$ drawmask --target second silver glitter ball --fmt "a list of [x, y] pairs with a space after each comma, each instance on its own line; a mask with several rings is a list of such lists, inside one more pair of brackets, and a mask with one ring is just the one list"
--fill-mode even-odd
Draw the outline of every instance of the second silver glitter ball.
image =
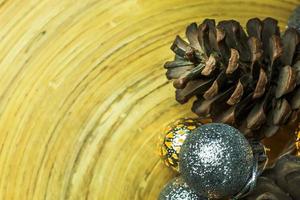
[[158, 200], [206, 200], [208, 199], [201, 196], [200, 196], [194, 191], [185, 183], [181, 177], [177, 177], [173, 179], [166, 184], [160, 194]]

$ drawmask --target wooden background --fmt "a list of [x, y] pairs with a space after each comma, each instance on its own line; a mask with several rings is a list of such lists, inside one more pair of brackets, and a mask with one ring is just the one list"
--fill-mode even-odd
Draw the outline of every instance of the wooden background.
[[162, 187], [174, 174], [163, 166], [157, 154], [157, 139], [164, 126], [174, 119], [185, 116], [195, 116], [189, 111], [190, 105], [180, 106], [174, 99], [174, 90], [164, 75], [163, 63], [173, 57], [169, 48], [176, 34], [183, 35], [185, 27], [192, 22], [199, 22], [206, 18], [227, 19], [232, 18], [240, 20], [243, 25], [248, 18], [257, 16], [263, 18], [270, 16], [277, 18], [283, 28], [290, 13], [300, 2], [299, 0], [256, 0], [252, 1], [232, 0], [125, 0], [0, 0], [0, 196], [0, 200], [69, 199], [89, 199], [112, 200], [155, 199]]

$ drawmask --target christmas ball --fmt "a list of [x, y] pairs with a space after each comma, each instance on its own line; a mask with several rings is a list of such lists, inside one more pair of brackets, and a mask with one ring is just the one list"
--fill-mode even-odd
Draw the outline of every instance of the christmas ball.
[[184, 182], [182, 178], [178, 177], [173, 179], [168, 183], [167, 183], [161, 192], [159, 196], [159, 200], [206, 200], [207, 198], [202, 197], [198, 195]]
[[194, 130], [202, 124], [196, 119], [188, 118], [181, 118], [172, 123], [168, 125], [161, 139], [160, 152], [161, 157], [166, 165], [171, 168], [178, 172], [179, 170], [178, 164], [179, 158], [179, 153], [182, 145], [185, 140], [187, 135], [191, 133], [193, 129]]
[[254, 159], [251, 146], [245, 137], [236, 129], [228, 125], [216, 123], [210, 123], [202, 126], [194, 130], [193, 133], [188, 135], [181, 149], [179, 162], [181, 175], [188, 185], [201, 194], [206, 197], [214, 199], [225, 198], [230, 197], [238, 193], [248, 182], [252, 174]]

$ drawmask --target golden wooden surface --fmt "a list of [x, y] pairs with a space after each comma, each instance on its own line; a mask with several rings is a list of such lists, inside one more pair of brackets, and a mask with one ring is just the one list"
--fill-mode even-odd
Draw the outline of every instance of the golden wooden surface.
[[0, 5], [0, 164], [0, 200], [69, 199], [91, 199], [112, 200], [155, 199], [162, 187], [174, 174], [160, 163], [156, 150], [157, 138], [164, 126], [174, 119], [185, 116], [194, 116], [189, 110], [191, 104], [182, 106], [175, 102], [173, 86], [168, 83], [164, 75], [163, 63], [173, 57], [169, 48], [176, 34], [183, 35], [186, 25], [194, 21], [199, 22], [207, 17], [219, 20], [233, 18], [245, 23], [246, 19], [256, 16], [263, 18], [269, 16], [278, 18], [281, 28], [285, 26], [288, 15], [300, 0], [258, 0], [248, 1], [210, 0], [194, 1], [178, 0], [129, 0], [125, 1], [117, 0], [1, 0]]

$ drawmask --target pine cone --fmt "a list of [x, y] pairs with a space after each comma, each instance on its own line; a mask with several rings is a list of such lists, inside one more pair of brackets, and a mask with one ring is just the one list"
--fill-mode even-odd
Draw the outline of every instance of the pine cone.
[[278, 160], [274, 167], [265, 171], [262, 176], [258, 178], [257, 184], [255, 188], [251, 193], [251, 194], [246, 197], [245, 200], [300, 200], [300, 192], [299, 188], [300, 184], [300, 158], [295, 156], [287, 155]]
[[300, 36], [296, 29], [289, 27], [281, 37], [276, 19], [268, 18], [262, 21], [254, 17], [247, 22], [247, 35], [237, 21], [232, 20], [219, 22], [217, 26], [214, 20], [206, 19], [198, 27], [195, 22], [187, 27], [186, 32], [187, 42], [177, 36], [171, 48], [176, 55], [174, 61], [165, 62], [166, 74], [167, 78], [174, 80], [173, 84], [176, 89], [176, 100], [184, 105], [191, 97], [196, 96], [197, 100], [193, 104], [192, 111], [201, 117], [209, 117], [215, 122], [226, 123], [237, 127], [251, 138], [254, 130], [256, 138], [270, 137], [276, 133], [282, 125], [286, 124], [297, 117], [297, 112], [300, 106], [300, 74], [298, 75], [300, 68]]

